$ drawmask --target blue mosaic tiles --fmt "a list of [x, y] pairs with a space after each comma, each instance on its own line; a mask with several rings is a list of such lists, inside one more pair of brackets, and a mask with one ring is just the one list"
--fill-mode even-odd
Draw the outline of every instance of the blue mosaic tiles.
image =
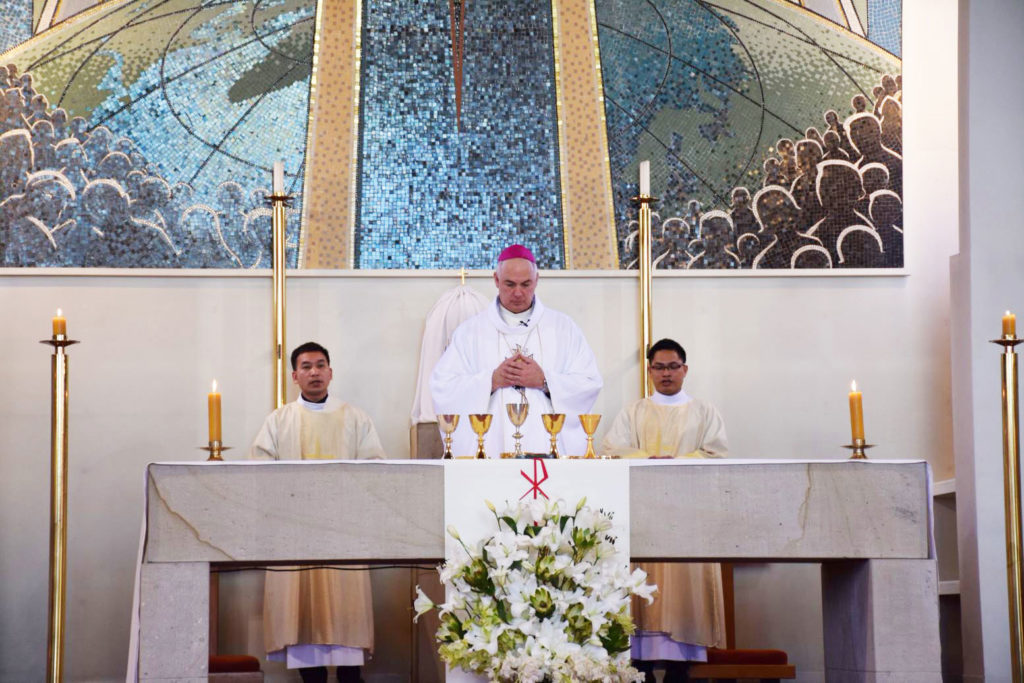
[[444, 2], [407, 3], [394, 0], [366, 0], [362, 43], [360, 188], [355, 260], [359, 268], [491, 268], [498, 251], [512, 241], [530, 244], [542, 268], [561, 268], [564, 262], [559, 193], [558, 152], [550, 3], [531, 0], [474, 0], [468, 4], [465, 22], [461, 130], [457, 130], [448, 4]]
[[[299, 196], [289, 220], [290, 264], [296, 264], [307, 124], [315, 0], [131, 0], [101, 8], [9, 51], [5, 60], [19, 69], [0, 78], [0, 264], [21, 266], [82, 265], [134, 267], [268, 267], [269, 220], [264, 201], [273, 160], [285, 160], [289, 191]], [[894, 267], [902, 264], [902, 101], [899, 0], [860, 0], [870, 37], [891, 55], [797, 5], [768, 0], [596, 0], [620, 262], [627, 268], [637, 255], [632, 224], [638, 160], [652, 160], [652, 191], [659, 197], [655, 257], [662, 268]], [[461, 130], [455, 123], [455, 82], [447, 3], [365, 0], [362, 42], [359, 169], [354, 262], [359, 268], [487, 268], [500, 247], [514, 240], [530, 244], [545, 268], [564, 268], [550, 4], [523, 0], [470, 2], [465, 23]]]
[[867, 34], [869, 40], [897, 56], [901, 56], [902, 40], [902, 0], [868, 0], [868, 11]]
[[[28, 39], [32, 34], [32, 24], [33, 2], [29, 0], [0, 0], [0, 54]], [[7, 62], [2, 62], [5, 66]]]
[[[651, 159], [652, 193], [659, 198], [655, 260], [661, 268], [839, 267], [889, 267], [902, 265], [901, 93], [895, 82], [886, 118], [880, 109], [886, 94], [882, 84], [900, 74], [900, 60], [876, 49], [844, 28], [797, 6], [768, 0], [722, 0], [713, 4], [695, 0], [596, 0], [620, 261], [626, 268], [636, 266], [635, 207], [630, 198], [638, 192], [638, 162]], [[844, 254], [838, 245], [841, 231], [824, 239], [812, 235], [830, 198], [814, 196], [821, 161], [845, 162], [843, 173], [829, 166], [827, 188], [843, 201], [829, 227], [863, 225], [869, 232], [851, 239]], [[868, 121], [858, 122], [865, 146], [885, 138], [886, 153], [855, 150], [842, 122], [865, 108], [874, 122], [874, 142], [869, 141]], [[866, 186], [896, 195], [877, 229], [866, 213], [869, 199]], [[885, 165], [885, 183], [863, 180], [861, 167], [873, 162]], [[847, 195], [863, 204], [856, 220]], [[757, 194], [769, 185], [783, 194]], [[739, 240], [746, 231], [752, 234], [741, 247]], [[824, 136], [834, 126], [837, 140]]]
[[[7, 265], [98, 265], [122, 267], [269, 267], [270, 213], [262, 198], [268, 193], [273, 161], [285, 160], [287, 190], [300, 196], [289, 221], [289, 265], [296, 265], [316, 0], [166, 0], [136, 0], [69, 22], [53, 32], [53, 40], [35, 40], [10, 55], [21, 71], [31, 72], [35, 88], [48, 99], [46, 111], [29, 121], [35, 154], [27, 171], [63, 173], [74, 194], [54, 225], [24, 212], [36, 202], [26, 191], [35, 186], [0, 186], [0, 199], [8, 208], [0, 214], [8, 233]], [[37, 120], [55, 118], [70, 122], [66, 131], [46, 141], [34, 139]], [[53, 244], [49, 252], [41, 250], [33, 263], [20, 263], [29, 256], [21, 245], [43, 237]], [[62, 152], [72, 165], [48, 165], [49, 151]]]

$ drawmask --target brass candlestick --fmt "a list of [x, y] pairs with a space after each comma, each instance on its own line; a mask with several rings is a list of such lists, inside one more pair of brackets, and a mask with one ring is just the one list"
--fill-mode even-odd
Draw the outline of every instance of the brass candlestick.
[[851, 444], [847, 444], [843, 445], [844, 448], [851, 449], [853, 452], [849, 459], [861, 459], [865, 460], [868, 459], [864, 450], [875, 446], [873, 444], [869, 444], [862, 438], [857, 438], [852, 440]]
[[231, 449], [231, 447], [223, 446], [221, 440], [210, 440], [207, 446], [201, 446], [200, 449], [209, 452], [209, 455], [206, 461], [223, 461], [222, 452]]
[[640, 287], [639, 306], [641, 388], [641, 396], [645, 398], [651, 396], [651, 384], [646, 371], [647, 353], [651, 345], [652, 329], [652, 214], [651, 203], [658, 201], [655, 197], [642, 193], [631, 199], [639, 205], [638, 263]]
[[486, 454], [484, 446], [484, 437], [490, 427], [492, 419], [492, 414], [470, 414], [469, 417], [472, 429], [477, 434], [478, 440], [478, 448], [475, 459], [486, 459]]
[[286, 208], [290, 206], [293, 200], [293, 195], [273, 193], [265, 198], [272, 207], [272, 237], [273, 317], [273, 347], [274, 361], [273, 382], [274, 392], [273, 401], [275, 409], [283, 406], [287, 401], [287, 390], [288, 362], [286, 356]]
[[563, 427], [565, 419], [565, 414], [542, 414], [543, 423], [550, 436], [550, 455], [554, 458], [560, 458], [557, 449], [557, 436]]
[[594, 459], [597, 457], [593, 445], [593, 436], [602, 416], [598, 414], [580, 414], [579, 418], [581, 425], [587, 436], [587, 448], [584, 459]]
[[453, 455], [451, 450], [452, 436], [458, 425], [459, 421], [459, 414], [442, 414], [437, 416], [439, 426], [445, 435], [444, 440], [444, 451], [441, 459], [453, 459]]
[[40, 342], [52, 346], [54, 350], [51, 359], [51, 450], [49, 592], [47, 659], [48, 664], [47, 681], [53, 683], [63, 680], [64, 628], [65, 624], [67, 507], [67, 471], [68, 425], [67, 419], [69, 395], [68, 384], [68, 359], [65, 351], [66, 347], [80, 342], [68, 339], [66, 333], [60, 333]]
[[521, 445], [521, 439], [523, 435], [520, 430], [520, 428], [527, 418], [529, 406], [529, 403], [507, 403], [506, 410], [511, 423], [517, 428], [513, 436], [515, 443], [515, 449], [514, 453], [515, 457], [522, 457], [523, 453]]
[[1001, 339], [990, 341], [1005, 348], [1001, 358], [1004, 489], [1004, 506], [1007, 554], [1008, 603], [1010, 633], [1012, 681], [1019, 683], [1024, 679], [1024, 629], [1021, 624], [1024, 613], [1024, 564], [1021, 522], [1021, 496], [1019, 462], [1019, 431], [1018, 376], [1015, 347], [1022, 342], [1011, 328], [1011, 333], [1005, 333]]

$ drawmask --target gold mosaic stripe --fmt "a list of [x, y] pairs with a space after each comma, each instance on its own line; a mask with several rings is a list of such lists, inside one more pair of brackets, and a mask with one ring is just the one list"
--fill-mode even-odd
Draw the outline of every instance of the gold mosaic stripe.
[[560, 156], [560, 165], [566, 269], [618, 269], [618, 264], [600, 61], [598, 52], [596, 18], [593, 0], [552, 0]]
[[303, 227], [299, 248], [299, 267], [309, 269], [347, 269], [353, 267], [353, 259], [358, 157], [359, 56], [361, 24], [361, 0], [319, 0], [312, 75], [304, 189]]

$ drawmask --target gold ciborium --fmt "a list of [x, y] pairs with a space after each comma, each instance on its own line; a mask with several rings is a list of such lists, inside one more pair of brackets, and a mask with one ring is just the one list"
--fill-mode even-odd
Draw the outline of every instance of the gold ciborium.
[[488, 430], [491, 424], [492, 418], [492, 414], [469, 414], [470, 423], [473, 430], [477, 435], [478, 439], [478, 449], [476, 455], [476, 459], [486, 459], [486, 455], [484, 447], [484, 437]]
[[444, 451], [441, 459], [453, 459], [451, 447], [453, 433], [456, 429], [459, 422], [459, 414], [442, 414], [437, 416], [439, 426], [445, 435], [444, 440]]
[[557, 449], [557, 436], [564, 424], [565, 418], [565, 414], [542, 414], [542, 418], [545, 428], [550, 435], [550, 455], [554, 458], [560, 458]]
[[601, 418], [601, 414], [580, 414], [579, 418], [581, 425], [587, 436], [587, 448], [584, 459], [594, 459], [597, 457], [593, 446], [593, 436], [599, 423]]
[[525, 403], [510, 403], [506, 404], [506, 411], [511, 422], [516, 428], [513, 438], [515, 439], [515, 446], [514, 457], [523, 457], [523, 452], [521, 446], [521, 439], [523, 435], [519, 429], [525, 421], [528, 414], [529, 404]]

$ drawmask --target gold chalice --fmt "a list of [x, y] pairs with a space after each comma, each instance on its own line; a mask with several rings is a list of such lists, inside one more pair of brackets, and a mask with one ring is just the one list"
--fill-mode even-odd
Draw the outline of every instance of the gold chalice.
[[478, 439], [478, 450], [476, 454], [476, 459], [486, 459], [486, 455], [484, 447], [484, 437], [488, 430], [491, 424], [492, 418], [492, 414], [469, 414], [470, 423], [473, 430], [477, 435]]
[[587, 448], [584, 459], [594, 459], [597, 457], [593, 447], [593, 436], [599, 423], [601, 418], [601, 414], [580, 414], [579, 418], [581, 425], [587, 436]]
[[456, 429], [459, 422], [459, 414], [442, 414], [437, 416], [439, 426], [445, 435], [444, 440], [444, 451], [441, 459], [453, 459], [451, 447], [453, 433]]
[[525, 403], [510, 403], [506, 404], [506, 410], [511, 423], [516, 427], [516, 431], [513, 435], [515, 442], [515, 446], [514, 457], [522, 457], [523, 453], [520, 441], [523, 435], [519, 429], [525, 421], [528, 414], [529, 404]]
[[565, 414], [542, 414], [542, 418], [545, 428], [550, 435], [550, 455], [554, 458], [560, 458], [557, 449], [557, 436], [564, 424], [565, 418]]

